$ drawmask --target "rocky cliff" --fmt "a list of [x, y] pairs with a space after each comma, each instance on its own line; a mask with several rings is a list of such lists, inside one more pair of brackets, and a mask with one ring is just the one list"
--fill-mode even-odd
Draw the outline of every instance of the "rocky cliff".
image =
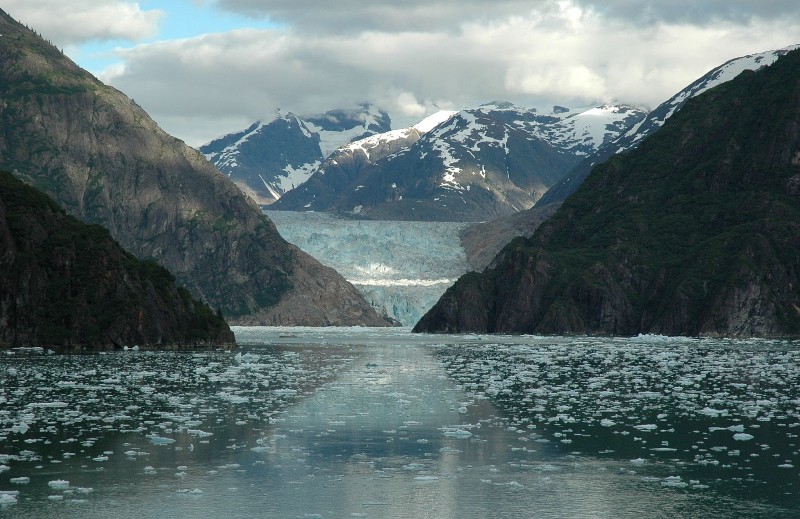
[[461, 278], [414, 328], [418, 331], [474, 331], [534, 333], [640, 334], [746, 336], [796, 336], [800, 334], [800, 74], [800, 51], [793, 51], [758, 72], [747, 71], [693, 99], [634, 150], [595, 168], [585, 182], [530, 239], [519, 238], [506, 247], [491, 269]]
[[[386, 325], [357, 291], [332, 270], [327, 269], [295, 247], [286, 243], [259, 209], [197, 151], [163, 132], [139, 106], [120, 92], [99, 82], [53, 47], [0, 10], [0, 166], [53, 197], [66, 211], [82, 220], [107, 227], [115, 239], [139, 258], [152, 258], [169, 269], [183, 286], [234, 321], [294, 325]], [[336, 301], [318, 295], [337, 290]]]
[[121, 347], [125, 346], [162, 347], [235, 346], [234, 336], [221, 316], [216, 315], [207, 305], [193, 299], [186, 290], [176, 286], [174, 277], [164, 268], [151, 261], [140, 261], [122, 249], [110, 236], [107, 230], [97, 225], [87, 225], [68, 215], [51, 199], [5, 172], [0, 172], [0, 347], [39, 346], [67, 350]]

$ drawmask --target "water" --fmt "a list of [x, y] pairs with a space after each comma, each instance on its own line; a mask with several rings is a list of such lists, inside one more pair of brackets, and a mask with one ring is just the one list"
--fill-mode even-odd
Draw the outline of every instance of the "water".
[[17, 517], [453, 517], [800, 517], [800, 344], [775, 341], [725, 341], [658, 338], [616, 339], [415, 335], [395, 329], [236, 328], [240, 352], [166, 353], [128, 352], [67, 357], [24, 350], [0, 353], [0, 516]]

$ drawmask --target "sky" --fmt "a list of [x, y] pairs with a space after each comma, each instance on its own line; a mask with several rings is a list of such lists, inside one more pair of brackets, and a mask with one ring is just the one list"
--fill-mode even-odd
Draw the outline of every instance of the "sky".
[[84, 69], [133, 98], [168, 132], [194, 146], [243, 128], [279, 109], [305, 115], [369, 103], [390, 113], [393, 129], [409, 126], [437, 110], [471, 108], [490, 101], [510, 101], [521, 106], [549, 110], [551, 106], [589, 107], [610, 102], [652, 109], [712, 68], [732, 58], [800, 43], [800, 2], [792, 0], [205, 0], [3, 0], [1, 8], [55, 44]]

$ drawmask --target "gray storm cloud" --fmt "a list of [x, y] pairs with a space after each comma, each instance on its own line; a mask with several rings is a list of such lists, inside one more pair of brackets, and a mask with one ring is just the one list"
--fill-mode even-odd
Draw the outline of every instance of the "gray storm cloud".
[[[276, 21], [287, 23], [301, 30], [341, 33], [359, 31], [416, 31], [439, 30], [469, 22], [496, 20], [516, 15], [520, 16], [562, 9], [568, 2], [557, 0], [448, 0], [431, 1], [427, 0], [377, 0], [366, 2], [359, 0], [339, 0], [334, 3], [317, 0], [216, 0], [220, 8], [254, 17], [267, 17]], [[576, 0], [573, 4], [587, 11], [593, 11], [610, 19], [640, 24], [675, 23], [705, 26], [723, 21], [746, 23], [755, 19], [769, 20], [787, 16], [797, 16], [800, 4], [792, 0], [604, 0]]]

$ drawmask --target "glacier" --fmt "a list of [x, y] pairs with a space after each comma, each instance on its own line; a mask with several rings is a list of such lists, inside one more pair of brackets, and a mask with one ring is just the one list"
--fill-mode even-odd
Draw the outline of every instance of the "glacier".
[[342, 218], [332, 214], [315, 212], [273, 211], [264, 210], [265, 214], [274, 222], [283, 238], [310, 254], [322, 263], [336, 270], [358, 289], [377, 311], [395, 319], [405, 326], [412, 326], [434, 305], [449, 286], [470, 270], [458, 233], [468, 224], [452, 222], [394, 221], [357, 220]]

